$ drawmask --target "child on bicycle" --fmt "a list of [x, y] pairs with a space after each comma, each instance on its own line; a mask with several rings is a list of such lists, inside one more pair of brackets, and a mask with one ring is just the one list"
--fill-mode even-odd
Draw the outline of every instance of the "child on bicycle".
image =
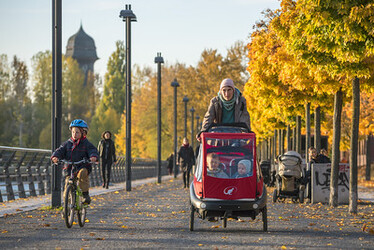
[[[85, 158], [90, 160], [92, 162], [96, 162], [98, 158], [98, 153], [97, 149], [94, 145], [90, 143], [86, 137], [88, 130], [88, 126], [85, 121], [80, 119], [76, 119], [70, 123], [69, 129], [71, 132], [71, 138], [65, 142], [53, 153], [51, 158], [52, 162], [57, 163], [61, 159], [69, 161], [76, 162], [81, 160]], [[91, 163], [86, 163], [79, 166], [78, 179], [78, 185], [81, 189], [83, 194], [84, 199], [83, 203], [90, 204], [91, 200], [89, 194], [89, 175], [92, 169]], [[71, 170], [71, 166], [68, 166], [67, 169], [66, 184], [69, 178]]]

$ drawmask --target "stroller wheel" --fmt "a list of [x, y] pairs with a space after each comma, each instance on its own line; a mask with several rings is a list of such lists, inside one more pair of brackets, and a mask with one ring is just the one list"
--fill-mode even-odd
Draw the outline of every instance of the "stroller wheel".
[[273, 203], [276, 203], [277, 201], [277, 197], [278, 199], [277, 194], [277, 189], [274, 189], [273, 196]]
[[304, 203], [304, 192], [305, 191], [301, 190], [299, 192], [299, 201], [300, 203]]

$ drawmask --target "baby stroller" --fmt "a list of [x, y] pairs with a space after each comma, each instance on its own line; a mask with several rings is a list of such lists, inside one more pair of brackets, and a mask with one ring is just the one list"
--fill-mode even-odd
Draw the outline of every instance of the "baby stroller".
[[261, 169], [264, 180], [264, 183], [268, 186], [270, 186], [271, 178], [271, 166], [270, 161], [269, 161], [264, 160], [260, 162], [260, 169]]
[[294, 151], [289, 151], [284, 154], [278, 157], [278, 170], [276, 176], [276, 188], [273, 194], [273, 202], [275, 203], [278, 198], [284, 200], [287, 198], [291, 198], [295, 203], [297, 200], [301, 203], [305, 202], [304, 201], [304, 192], [305, 188], [304, 181], [304, 175], [303, 170], [301, 166], [302, 160], [300, 154]]

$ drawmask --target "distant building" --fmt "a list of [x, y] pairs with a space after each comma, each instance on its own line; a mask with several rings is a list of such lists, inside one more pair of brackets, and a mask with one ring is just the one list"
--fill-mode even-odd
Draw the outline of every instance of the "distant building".
[[84, 71], [85, 77], [84, 85], [86, 85], [87, 81], [88, 72], [94, 73], [94, 65], [95, 61], [99, 59], [96, 53], [96, 49], [94, 39], [85, 33], [81, 24], [80, 28], [77, 33], [71, 36], [68, 41], [66, 48], [66, 56], [74, 58], [78, 63], [81, 69]]

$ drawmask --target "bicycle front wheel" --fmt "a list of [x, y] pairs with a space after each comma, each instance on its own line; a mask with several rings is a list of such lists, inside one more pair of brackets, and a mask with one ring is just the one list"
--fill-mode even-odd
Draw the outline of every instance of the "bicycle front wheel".
[[65, 223], [68, 228], [71, 228], [73, 224], [74, 216], [75, 198], [75, 191], [72, 185], [68, 185], [65, 191], [64, 210], [64, 217]]
[[86, 206], [87, 205], [83, 204], [83, 197], [81, 196], [79, 196], [79, 202], [80, 208], [77, 212], [78, 222], [80, 227], [83, 227], [85, 223], [86, 217]]

